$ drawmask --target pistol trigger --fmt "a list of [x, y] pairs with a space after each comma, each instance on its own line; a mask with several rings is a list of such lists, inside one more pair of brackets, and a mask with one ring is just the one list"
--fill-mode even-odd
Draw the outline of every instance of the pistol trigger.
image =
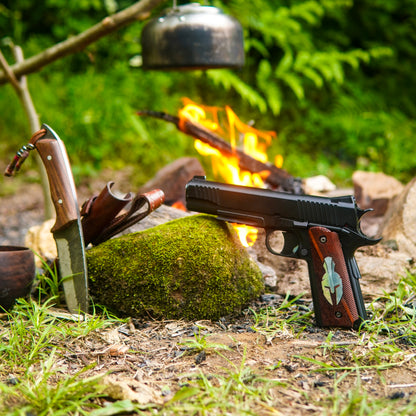
[[289, 257], [294, 257], [298, 258], [301, 256], [300, 251], [300, 247], [299, 240], [296, 235], [297, 234], [289, 232], [285, 232], [283, 233], [284, 239], [284, 245], [282, 251], [282, 255]]

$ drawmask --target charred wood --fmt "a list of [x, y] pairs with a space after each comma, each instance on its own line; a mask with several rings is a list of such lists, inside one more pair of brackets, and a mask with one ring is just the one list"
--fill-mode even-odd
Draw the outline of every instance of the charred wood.
[[218, 135], [200, 124], [191, 121], [187, 119], [181, 120], [178, 116], [174, 116], [166, 113], [148, 110], [141, 110], [136, 113], [142, 116], [148, 116], [163, 120], [174, 124], [180, 131], [201, 141], [220, 151], [224, 156], [231, 157], [237, 157], [239, 162], [239, 167], [244, 170], [254, 173], [262, 174], [262, 178], [267, 185], [272, 189], [297, 194], [304, 194], [301, 179], [294, 177], [286, 171], [270, 163], [264, 163], [254, 158], [238, 148], [233, 149], [232, 146]]

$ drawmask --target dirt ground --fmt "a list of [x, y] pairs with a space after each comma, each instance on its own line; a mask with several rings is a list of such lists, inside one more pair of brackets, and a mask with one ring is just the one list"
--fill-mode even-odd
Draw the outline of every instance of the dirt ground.
[[[320, 414], [328, 407], [329, 397], [334, 395], [346, 397], [358, 388], [374, 400], [384, 398], [404, 402], [412, 400], [416, 385], [416, 369], [414, 363], [414, 350], [409, 346], [399, 359], [398, 364], [391, 367], [387, 363], [381, 371], [371, 359], [371, 349], [366, 342], [364, 333], [358, 336], [356, 332], [341, 330], [331, 332], [331, 341], [327, 342], [330, 331], [310, 326], [296, 336], [289, 329], [267, 334], [256, 332], [252, 313], [247, 310], [239, 318], [231, 320], [224, 319], [217, 322], [203, 321], [188, 323], [180, 321], [131, 321], [125, 325], [92, 334], [82, 340], [75, 340], [67, 346], [67, 352], [61, 364], [71, 373], [91, 364], [96, 366], [85, 375], [112, 373], [106, 377], [107, 391], [112, 399], [131, 399], [143, 404], [168, 401], [181, 386], [194, 383], [201, 373], [210, 379], [219, 376], [227, 377], [228, 372], [238, 373], [243, 365], [245, 372], [248, 368], [257, 376], [264, 377], [278, 384], [269, 391], [274, 408], [285, 415], [299, 415], [305, 411], [309, 414]], [[353, 372], [354, 360], [357, 356], [368, 357], [368, 367]], [[313, 361], [346, 368], [338, 371], [321, 371], [322, 367]], [[194, 349], [194, 341], [202, 337], [207, 341], [203, 350]], [[256, 414], [274, 414], [259, 408]], [[254, 304], [250, 306], [254, 310], [260, 306]], [[381, 344], [387, 340], [380, 339]]]
[[[96, 364], [85, 375], [112, 373], [106, 379], [111, 399], [131, 398], [141, 403], [162, 403], [172, 397], [178, 389], [202, 372], [206, 375], [222, 375], [243, 365], [252, 369], [254, 373], [282, 383], [282, 388], [273, 387], [270, 392], [274, 408], [285, 415], [310, 414], [322, 414], [322, 404], [330, 394], [348, 395], [360, 383], [360, 389], [374, 398], [388, 398], [392, 400], [408, 401], [413, 397], [416, 386], [415, 350], [404, 342], [394, 358], [394, 365], [377, 361], [372, 354], [372, 349], [390, 345], [394, 348], [387, 335], [378, 335], [376, 344], [365, 331], [360, 333], [348, 330], [322, 329], [315, 326], [312, 315], [306, 317], [304, 328], [297, 324], [293, 331], [288, 324], [272, 331], [256, 325], [255, 314], [266, 307], [278, 305], [284, 298], [278, 294], [272, 294], [254, 302], [237, 317], [223, 319], [217, 322], [203, 321], [198, 322], [143, 320], [130, 319], [128, 323], [92, 333], [86, 337], [71, 340], [64, 346], [60, 346], [64, 352], [60, 364], [62, 370], [72, 374], [90, 364]], [[28, 228], [43, 221], [43, 199], [38, 185], [19, 183], [18, 192], [1, 197], [0, 212], [0, 244], [22, 245]], [[109, 178], [103, 177], [92, 184], [81, 184], [79, 191], [79, 200], [83, 199], [102, 188]], [[296, 308], [307, 311], [310, 306], [310, 300], [306, 294], [297, 304]], [[324, 372], [320, 363], [340, 366], [342, 370], [334, 371], [328, 368]], [[205, 347], [200, 350], [195, 347], [195, 339], [204, 340]], [[229, 347], [216, 352], [215, 344]], [[358, 361], [361, 370], [354, 370]], [[258, 414], [272, 414], [259, 410]]]

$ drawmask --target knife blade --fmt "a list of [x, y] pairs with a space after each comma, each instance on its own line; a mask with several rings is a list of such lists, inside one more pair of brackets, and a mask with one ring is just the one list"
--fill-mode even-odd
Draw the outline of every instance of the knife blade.
[[62, 281], [66, 303], [70, 313], [88, 312], [88, 278], [83, 235], [75, 185], [68, 157], [64, 143], [54, 131], [44, 123], [41, 128], [46, 130], [45, 135], [38, 139], [34, 145], [38, 151], [47, 172], [50, 189], [51, 197], [56, 213], [56, 221], [51, 230], [54, 237], [58, 254], [58, 268]]

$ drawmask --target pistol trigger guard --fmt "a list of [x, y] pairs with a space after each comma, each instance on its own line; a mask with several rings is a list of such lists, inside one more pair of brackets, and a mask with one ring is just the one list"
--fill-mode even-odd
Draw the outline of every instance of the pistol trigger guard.
[[265, 245], [269, 252], [275, 255], [281, 255], [281, 253], [274, 250], [271, 245], [269, 240], [271, 236], [275, 230], [273, 230], [267, 229], [266, 232]]
[[300, 245], [300, 241], [296, 233], [288, 231], [281, 231], [284, 239], [284, 243], [282, 248], [280, 252], [275, 250], [272, 246], [270, 242], [270, 238], [274, 231], [274, 229], [266, 230], [266, 235], [265, 244], [267, 248], [272, 254], [287, 257], [296, 258], [300, 258], [299, 251]]

